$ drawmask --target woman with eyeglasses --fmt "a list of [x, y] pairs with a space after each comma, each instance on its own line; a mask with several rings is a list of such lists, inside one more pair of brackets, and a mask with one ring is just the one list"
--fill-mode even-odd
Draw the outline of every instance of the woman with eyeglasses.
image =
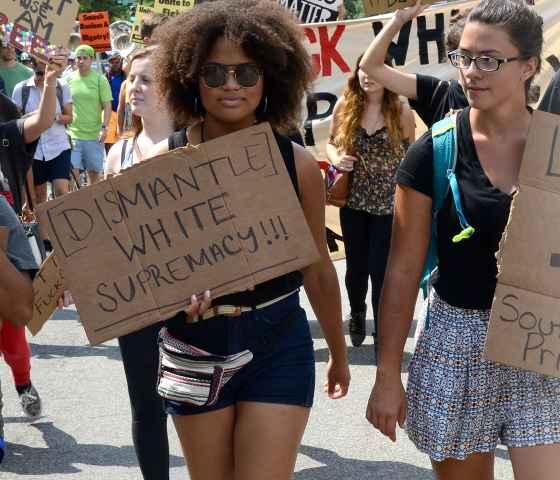
[[460, 229], [453, 193], [449, 191], [437, 218], [437, 246], [440, 270], [428, 308], [428, 323], [421, 334], [410, 366], [406, 396], [401, 381], [401, 359], [417, 296], [419, 282], [431, 235], [434, 162], [432, 132], [428, 132], [410, 148], [398, 172], [391, 251], [381, 302], [380, 331], [377, 374], [367, 409], [367, 420], [395, 442], [397, 423], [406, 430], [413, 443], [430, 457], [437, 480], [491, 480], [496, 446], [499, 440], [508, 447], [516, 480], [540, 480], [557, 478], [560, 465], [560, 380], [494, 363], [483, 358], [483, 349], [497, 277], [496, 253], [508, 220], [512, 198], [517, 188], [519, 171], [533, 113], [527, 106], [527, 94], [534, 78], [540, 69], [543, 44], [543, 21], [533, 8], [518, 0], [483, 0], [470, 13], [457, 51], [451, 56], [470, 105], [457, 115], [457, 165], [455, 170], [464, 214], [476, 231], [471, 237], [455, 244], [451, 239]]
[[[167, 480], [169, 476], [169, 449], [167, 431], [167, 418], [161, 397], [157, 394], [156, 387], [159, 364], [159, 353], [157, 345], [158, 333], [163, 324], [158, 323], [118, 338], [127, 383], [131, 407], [133, 442], [140, 469], [145, 480]], [[129, 58], [128, 93], [130, 101], [132, 130], [124, 133], [124, 137], [112, 146], [108, 154], [105, 170], [105, 178], [110, 178], [146, 159], [150, 150], [161, 141], [167, 138], [174, 130], [173, 122], [165, 103], [159, 94], [154, 81], [152, 56], [155, 47], [148, 47], [134, 51]]]
[[[323, 330], [330, 352], [324, 389], [332, 399], [346, 395], [350, 378], [342, 327], [340, 293], [336, 274], [328, 253], [324, 229], [324, 194], [322, 177], [316, 159], [281, 133], [296, 124], [303, 96], [312, 78], [310, 58], [301, 42], [301, 28], [282, 6], [267, 0], [223, 0], [204, 4], [160, 27], [156, 35], [160, 47], [155, 55], [155, 78], [177, 122], [184, 124], [193, 116], [201, 119], [185, 130], [177, 132], [153, 152], [160, 153], [188, 144], [197, 145], [263, 122], [271, 123], [285, 164], [320, 254], [318, 262], [300, 271], [295, 271], [258, 285], [254, 289], [213, 299], [207, 290], [202, 298], [193, 294], [187, 311], [166, 320], [166, 330], [160, 334], [160, 351], [167, 359], [169, 350], [210, 354], [209, 363], [250, 350], [254, 357], [240, 369], [219, 392], [216, 403], [197, 406], [195, 401], [165, 399], [167, 412], [172, 415], [192, 480], [260, 480], [264, 479], [287, 480], [292, 478], [297, 453], [313, 401], [315, 376], [313, 345], [305, 312], [300, 306], [298, 289], [304, 287]], [[193, 375], [172, 377], [168, 375], [166, 388], [189, 395], [189, 386], [197, 383]], [[283, 194], [276, 197], [279, 206], [283, 201]], [[161, 366], [169, 373], [168, 363]]]

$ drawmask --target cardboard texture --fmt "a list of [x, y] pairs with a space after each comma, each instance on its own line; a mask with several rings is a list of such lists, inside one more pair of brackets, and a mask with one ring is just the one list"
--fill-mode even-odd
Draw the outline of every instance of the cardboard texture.
[[[10, 34], [10, 40], [19, 50], [24, 50], [41, 59], [46, 59], [45, 50], [49, 45], [66, 46], [79, 10], [79, 0], [52, 0], [48, 2], [39, 2], [3, 0], [0, 4], [0, 24], [12, 23], [13, 27]], [[30, 39], [27, 35], [28, 31], [34, 33]]]
[[106, 10], [99, 12], [91, 12], [83, 13], [79, 15], [80, 32], [83, 44], [90, 45], [97, 52], [103, 52], [111, 50], [111, 43], [109, 25], [109, 14]]
[[192, 9], [195, 5], [195, 0], [154, 0], [154, 12], [167, 16], [174, 16], [179, 15], [183, 13]]
[[509, 221], [498, 256], [499, 268], [498, 284], [493, 304], [485, 348], [485, 358], [501, 363], [553, 376], [560, 377], [560, 246], [558, 228], [560, 224], [560, 116], [536, 111], [534, 115], [519, 177], [519, 191], [514, 200]]
[[191, 294], [210, 289], [215, 299], [226, 294], [249, 289], [260, 283], [311, 264], [318, 260], [318, 253], [269, 124], [260, 125], [205, 143], [199, 147], [178, 149], [135, 166], [121, 175], [38, 206], [41, 221], [46, 223], [61, 267], [90, 341], [95, 344], [126, 334], [162, 320], [187, 307]]
[[34, 307], [32, 319], [27, 326], [30, 332], [35, 336], [42, 328], [45, 323], [52, 315], [57, 308], [57, 304], [58, 300], [64, 292], [64, 276], [58, 264], [55, 254], [51, 254], [43, 263], [39, 271], [33, 280], [34, 300]]
[[140, 3], [139, 2], [136, 6], [135, 20], [132, 28], [131, 39], [132, 42], [142, 45], [144, 45], [143, 39], [140, 33], [140, 29], [142, 20], [144, 16], [154, 11], [153, 7], [148, 7]]
[[[417, 0], [362, 0], [364, 9], [366, 16], [373, 16], [391, 12], [414, 5]], [[441, 0], [423, 0], [423, 4], [430, 5], [436, 3], [441, 3]]]
[[9, 235], [9, 229], [8, 227], [0, 226], [0, 250], [4, 251], [5, 252], [7, 251]]

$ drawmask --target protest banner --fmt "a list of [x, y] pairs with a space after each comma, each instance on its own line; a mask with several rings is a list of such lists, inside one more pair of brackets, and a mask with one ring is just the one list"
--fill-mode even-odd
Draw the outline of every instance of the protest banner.
[[109, 24], [109, 14], [106, 10], [99, 12], [93, 12], [81, 13], [79, 16], [80, 31], [82, 43], [93, 47], [96, 52], [105, 52], [111, 50], [111, 44]]
[[338, 8], [342, 0], [277, 0], [279, 4], [283, 6], [294, 14], [298, 18], [301, 23], [317, 23], [337, 20], [338, 14]]
[[[306, 98], [304, 116], [304, 136], [306, 144], [318, 158], [325, 158], [324, 147], [327, 140], [332, 111], [343, 91], [359, 57], [383, 27], [390, 17], [376, 17], [365, 19], [307, 25], [303, 25], [306, 47], [311, 56], [317, 76], [312, 91]], [[389, 49], [396, 65], [408, 71], [440, 76], [447, 66], [445, 38], [453, 10], [471, 7], [476, 1], [461, 1], [443, 7], [433, 8], [413, 21], [406, 24], [397, 35]], [[457, 75], [453, 67], [449, 67], [445, 76]], [[441, 64], [442, 68], [436, 70]]]
[[298, 270], [318, 260], [318, 253], [269, 124], [260, 125], [207, 142], [200, 146], [178, 149], [137, 165], [118, 176], [38, 206], [41, 222], [46, 225], [66, 282], [73, 296], [89, 340], [94, 344], [134, 331], [162, 320], [187, 307], [191, 295], [209, 288], [215, 297], [252, 288], [256, 285], [291, 271]]
[[64, 276], [58, 264], [55, 254], [51, 254], [43, 263], [39, 271], [36, 275], [33, 281], [34, 301], [33, 316], [27, 327], [34, 337], [40, 331], [45, 323], [52, 315], [57, 308], [58, 304], [58, 300], [64, 292]]
[[26, 51], [40, 59], [45, 60], [49, 51], [56, 46], [66, 46], [68, 42], [79, 8], [79, 0], [25, 1], [3, 0], [0, 4], [0, 34], [8, 36], [10, 43], [14, 44], [19, 50]]
[[140, 31], [142, 19], [143, 19], [145, 15], [155, 12], [152, 7], [148, 7], [140, 3], [136, 4], [135, 19], [133, 24], [131, 36], [131, 41], [144, 46], [144, 42]]
[[[417, 0], [362, 0], [364, 11], [367, 16], [373, 16], [391, 12], [414, 5]], [[436, 3], [441, 3], [441, 0], [423, 0], [423, 5], [428, 5]]]
[[154, 0], [154, 11], [159, 14], [166, 16], [174, 16], [179, 15], [193, 8], [195, 4], [195, 0]]
[[535, 111], [519, 177], [519, 188], [512, 205], [510, 219], [501, 243], [501, 248], [498, 254], [499, 276], [490, 319], [485, 349], [485, 357], [490, 360], [560, 378], [560, 247], [558, 226], [560, 222], [560, 116]]

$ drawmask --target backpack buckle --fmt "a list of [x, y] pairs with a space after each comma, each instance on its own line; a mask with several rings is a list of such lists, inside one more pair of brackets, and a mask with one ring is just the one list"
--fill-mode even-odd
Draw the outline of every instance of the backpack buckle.
[[9, 139], [5, 138], [3, 138], [1, 142], [1, 146], [5, 148], [8, 148], [10, 145]]

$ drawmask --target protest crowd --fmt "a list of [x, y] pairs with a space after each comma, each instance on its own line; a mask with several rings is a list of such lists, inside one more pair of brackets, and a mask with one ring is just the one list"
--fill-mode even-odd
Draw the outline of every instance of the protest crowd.
[[[394, 39], [431, 8], [421, 0], [395, 10], [372, 38], [364, 39], [359, 56], [347, 68], [343, 93], [332, 102], [323, 158], [314, 156], [314, 126], [304, 128], [301, 109], [321, 68], [303, 43], [315, 34], [301, 27], [305, 20], [343, 21], [344, 2], [335, 2], [330, 13], [294, 11], [296, 2], [264, 0], [204, 0], [175, 17], [150, 11], [140, 19], [136, 43], [102, 52], [87, 43], [55, 46], [43, 57], [24, 47], [6, 27], [0, 35], [0, 352], [11, 371], [24, 415], [38, 419], [49, 387], [31, 375], [31, 350], [24, 330], [37, 313], [34, 285], [49, 258], [59, 260], [66, 283], [54, 299], [56, 308], [65, 308], [88, 295], [110, 322], [118, 308], [146, 290], [157, 300], [205, 266], [243, 253], [244, 265], [285, 260], [272, 246], [265, 259], [248, 256], [258, 251], [256, 229], [234, 209], [243, 204], [244, 191], [223, 190], [239, 177], [255, 178], [265, 166], [245, 138], [265, 138], [283, 173], [284, 183], [267, 193], [262, 207], [276, 213], [295, 204], [289, 236], [282, 216], [258, 224], [271, 245], [285, 233], [298, 251], [299, 261], [266, 277], [250, 265], [252, 282], [221, 290], [231, 277], [213, 278], [196, 290], [183, 289], [175, 309], [157, 302], [152, 314], [138, 316], [136, 326], [89, 338], [93, 341], [117, 338], [129, 393], [132, 440], [143, 479], [169, 479], [168, 415], [173, 421], [191, 480], [290, 480], [315, 396], [315, 362], [312, 337], [299, 292], [304, 287], [327, 344], [329, 355], [324, 390], [333, 401], [349, 393], [350, 377], [345, 333], [356, 349], [372, 334], [377, 368], [365, 416], [372, 426], [394, 441], [398, 424], [418, 449], [429, 456], [437, 480], [493, 479], [494, 454], [499, 442], [507, 446], [516, 480], [557, 479], [560, 466], [560, 377], [488, 360], [484, 350], [498, 282], [499, 252], [502, 248], [536, 116], [558, 126], [560, 112], [560, 69], [536, 101], [534, 82], [543, 66], [544, 25], [531, 0], [482, 0], [453, 13], [446, 33], [444, 61], [456, 68], [454, 80], [404, 70], [394, 57]], [[65, 200], [65, 208], [79, 210], [78, 198], [104, 190], [103, 203], [94, 200], [108, 230], [131, 264], [146, 253], [146, 239], [172, 248], [169, 230], [155, 212], [165, 196], [180, 198], [185, 208], [199, 189], [204, 166], [221, 194], [173, 214], [187, 246], [207, 227], [207, 216], [215, 227], [238, 222], [219, 244], [201, 252], [197, 261], [185, 252], [186, 274], [180, 256], [162, 265], [150, 265], [126, 280], [109, 279], [90, 290], [72, 283], [72, 269], [66, 270], [68, 253], [52, 214]], [[326, 233], [325, 206], [337, 207], [346, 264], [345, 284], [351, 309], [345, 332], [339, 284], [331, 257], [333, 232]], [[426, 318], [419, 332], [405, 390], [401, 378], [401, 363], [419, 289], [427, 295]], [[143, 214], [142, 246], [120, 244], [117, 228], [127, 229], [142, 201], [149, 207]], [[246, 153], [245, 171], [230, 159], [228, 172], [214, 160], [203, 162], [200, 155], [216, 156], [223, 148]], [[157, 164], [187, 165], [167, 182], [163, 166], [159, 177], [144, 190], [142, 172]], [[0, 464], [10, 443], [3, 430], [0, 393]], [[135, 180], [135, 197], [126, 198], [116, 186]], [[104, 268], [103, 259], [89, 258], [79, 269]], [[83, 240], [66, 215], [68, 238]], [[368, 303], [374, 311], [373, 332], [366, 329]], [[11, 388], [9, 379], [2, 378], [2, 389]], [[417, 136], [420, 121], [428, 130]]]

